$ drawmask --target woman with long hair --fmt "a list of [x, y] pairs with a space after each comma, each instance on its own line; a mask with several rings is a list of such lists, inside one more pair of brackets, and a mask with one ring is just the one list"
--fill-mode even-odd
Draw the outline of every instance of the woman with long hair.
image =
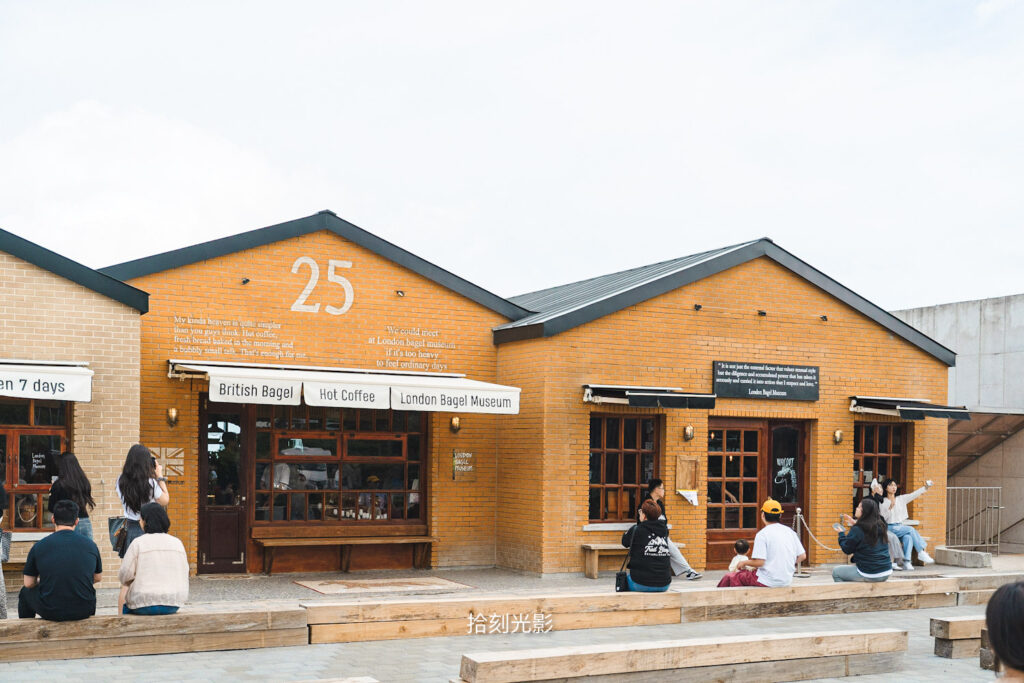
[[920, 560], [927, 565], [935, 562], [926, 551], [926, 543], [918, 531], [912, 526], [906, 524], [909, 518], [907, 504], [925, 493], [933, 485], [931, 480], [926, 481], [924, 486], [908, 494], [896, 495], [900, 485], [895, 479], [887, 478], [883, 483], [883, 499], [880, 506], [880, 513], [888, 525], [888, 529], [900, 539], [903, 545], [904, 560], [903, 567], [906, 571], [913, 570], [911, 559], [911, 552], [916, 549]]
[[119, 571], [121, 587], [119, 598], [119, 613], [126, 614], [153, 615], [174, 614], [187, 600], [189, 586], [188, 582], [189, 566], [186, 552], [180, 540], [169, 534], [170, 520], [164, 507], [154, 501], [143, 505], [140, 514], [140, 521], [145, 533], [128, 548]]
[[66, 452], [58, 459], [58, 478], [51, 485], [48, 503], [48, 509], [52, 513], [57, 502], [61, 500], [70, 500], [76, 503], [79, 509], [79, 519], [74, 531], [93, 541], [93, 529], [89, 513], [96, 505], [91, 493], [91, 485], [74, 453]]
[[126, 541], [119, 555], [123, 558], [131, 542], [143, 534], [139, 521], [142, 508], [146, 503], [153, 502], [166, 506], [170, 500], [165, 479], [162, 473], [162, 467], [155, 459], [148, 448], [141, 444], [135, 444], [129, 450], [121, 473], [117, 480], [115, 488], [121, 502], [126, 520], [125, 526], [127, 533]]
[[869, 497], [863, 499], [858, 505], [855, 512], [856, 519], [844, 514], [844, 521], [851, 526], [849, 533], [839, 532], [838, 541], [843, 552], [853, 556], [854, 564], [839, 565], [833, 569], [833, 581], [838, 582], [850, 581], [859, 582], [879, 582], [886, 581], [892, 573], [892, 565], [887, 542], [887, 525], [880, 515], [878, 503]]
[[986, 609], [986, 623], [990, 645], [1001, 667], [1000, 680], [1024, 680], [1024, 581], [1010, 584], [1005, 584], [996, 590], [989, 600]]
[[[892, 531], [887, 529], [887, 539], [893, 570], [898, 571], [904, 571], [905, 559], [902, 542]], [[876, 479], [872, 479], [870, 486], [870, 496], [879, 506], [881, 515], [881, 506], [884, 498], [882, 485]]]

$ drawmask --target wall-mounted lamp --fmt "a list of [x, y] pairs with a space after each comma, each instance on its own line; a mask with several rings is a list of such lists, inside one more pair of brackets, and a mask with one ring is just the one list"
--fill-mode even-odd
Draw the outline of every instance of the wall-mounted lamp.
[[453, 416], [450, 421], [450, 431], [453, 433], [458, 433], [461, 428], [461, 422], [459, 416]]
[[765, 310], [758, 310], [757, 312], [758, 316], [763, 317], [767, 316], [767, 311]]
[[690, 425], [686, 425], [683, 429], [683, 437], [684, 441], [689, 441], [693, 439], [695, 434], [694, 426]]
[[177, 425], [179, 417], [177, 409], [172, 407], [167, 409], [166, 414], [166, 419], [167, 423], [171, 428]]
[[820, 315], [820, 320], [823, 321], [827, 322], [828, 320], [828, 316], [826, 315]]
[[241, 283], [241, 284], [245, 285], [249, 283], [251, 280], [248, 278], [242, 278]]
[[405, 292], [402, 290], [395, 290], [396, 295], [399, 297], [403, 297], [405, 296]]
[[842, 430], [836, 429], [833, 434], [833, 440], [835, 444], [840, 444], [843, 439], [843, 434]]
[[702, 310], [702, 305], [700, 304], [694, 304], [693, 308], [695, 311], [699, 311]]

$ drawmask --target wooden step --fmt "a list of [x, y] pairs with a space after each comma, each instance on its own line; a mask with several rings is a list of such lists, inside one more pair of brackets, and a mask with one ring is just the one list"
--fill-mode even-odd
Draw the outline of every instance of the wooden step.
[[[769, 680], [791, 680], [852, 675], [878, 671], [880, 659], [886, 672], [898, 670], [908, 642], [908, 632], [894, 629], [880, 629], [788, 634], [763, 634], [646, 642], [634, 642], [510, 651], [475, 652], [462, 655], [460, 678], [468, 683], [558, 680], [587, 677], [624, 675], [655, 671], [675, 674], [661, 680], [737, 680], [763, 678], [767, 663], [774, 670]], [[887, 659], [886, 654], [898, 655]]]

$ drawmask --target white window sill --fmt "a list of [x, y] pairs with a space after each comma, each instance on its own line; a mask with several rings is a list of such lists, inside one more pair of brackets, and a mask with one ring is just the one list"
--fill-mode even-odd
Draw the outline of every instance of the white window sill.
[[12, 543], [23, 542], [33, 542], [41, 540], [49, 536], [51, 532], [22, 532], [14, 531], [12, 534]]

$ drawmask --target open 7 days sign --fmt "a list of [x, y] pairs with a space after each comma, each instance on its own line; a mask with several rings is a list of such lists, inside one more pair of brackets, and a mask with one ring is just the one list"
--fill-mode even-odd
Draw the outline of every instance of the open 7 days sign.
[[748, 398], [814, 401], [819, 400], [819, 367], [782, 364], [751, 363], [722, 361], [713, 361], [714, 393], [720, 398]]

